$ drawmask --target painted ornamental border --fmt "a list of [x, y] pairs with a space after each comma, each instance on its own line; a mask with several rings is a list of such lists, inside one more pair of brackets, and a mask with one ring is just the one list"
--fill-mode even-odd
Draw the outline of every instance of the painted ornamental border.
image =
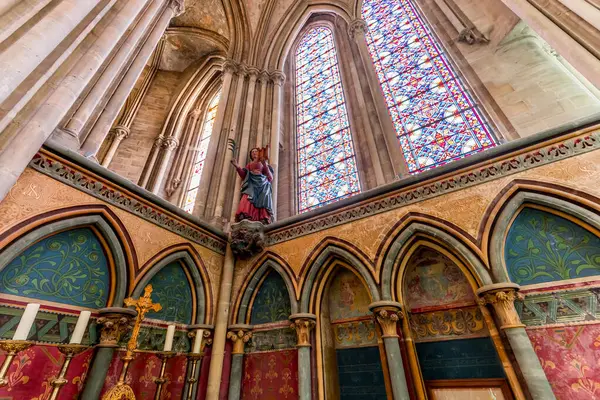
[[29, 165], [33, 169], [101, 200], [120, 208], [148, 221], [220, 254], [225, 254], [226, 241], [217, 238], [170, 214], [150, 202], [141, 200], [115, 185], [103, 180], [92, 177], [90, 173], [82, 169], [77, 169], [69, 165], [60, 158], [43, 149], [34, 156]]
[[[595, 150], [600, 148], [600, 127], [589, 128], [558, 139], [544, 141], [523, 150], [523, 146], [508, 154], [495, 157], [488, 162], [479, 163], [474, 167], [460, 168], [459, 173], [444, 172], [445, 167], [451, 167], [452, 163], [438, 168], [440, 177], [432, 178], [430, 182], [413, 182], [408, 189], [402, 188], [390, 193], [378, 195], [372, 199], [366, 199], [355, 205], [349, 205], [338, 211], [331, 211], [321, 216], [313, 216], [307, 221], [292, 222], [287, 225], [284, 219], [280, 225], [266, 234], [266, 245], [269, 246], [350, 222], [382, 213], [442, 195], [484, 183]], [[477, 158], [494, 150], [494, 149], [470, 157]], [[387, 186], [395, 186], [403, 182], [393, 182]], [[412, 181], [416, 176], [406, 179]]]

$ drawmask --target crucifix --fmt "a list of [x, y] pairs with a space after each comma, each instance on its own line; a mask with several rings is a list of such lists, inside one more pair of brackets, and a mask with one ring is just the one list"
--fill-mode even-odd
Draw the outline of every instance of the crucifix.
[[135, 396], [131, 387], [125, 383], [127, 372], [129, 365], [133, 359], [133, 354], [137, 347], [137, 341], [141, 327], [141, 324], [147, 312], [151, 311], [158, 312], [163, 308], [160, 304], [152, 302], [151, 295], [153, 289], [151, 283], [144, 288], [144, 295], [136, 300], [131, 297], [124, 300], [124, 304], [129, 307], [134, 306], [137, 312], [137, 316], [134, 325], [132, 333], [127, 345], [127, 353], [122, 357], [123, 363], [123, 367], [117, 384], [112, 388], [103, 396], [102, 400], [135, 400]]

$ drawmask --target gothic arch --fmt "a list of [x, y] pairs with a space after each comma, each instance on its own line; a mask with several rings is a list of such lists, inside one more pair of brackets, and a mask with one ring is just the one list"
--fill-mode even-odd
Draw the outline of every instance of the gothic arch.
[[127, 245], [120, 238], [127, 234], [116, 225], [116, 216], [103, 210], [93, 214], [90, 209], [82, 215], [73, 215], [72, 210], [65, 212], [66, 216], [62, 218], [54, 216], [53, 221], [39, 226], [35, 226], [35, 220], [39, 220], [43, 216], [37, 216], [24, 223], [19, 236], [6, 246], [0, 254], [0, 271], [4, 269], [12, 260], [36, 242], [60, 232], [86, 227], [93, 226], [106, 242], [107, 250], [114, 263], [114, 268], [110, 271], [111, 289], [109, 293], [107, 306], [121, 306], [128, 290], [128, 284], [131, 280], [130, 272], [132, 265], [131, 256], [132, 252], [129, 241], [125, 241]]
[[480, 259], [464, 241], [439, 228], [428, 224], [424, 222], [410, 222], [401, 229], [396, 235], [384, 253], [381, 266], [381, 274], [382, 296], [383, 300], [393, 300], [395, 291], [395, 282], [401, 282], [401, 277], [395, 279], [393, 278], [403, 271], [399, 271], [399, 265], [416, 241], [421, 240], [425, 243], [429, 242], [446, 250], [451, 249], [448, 253], [456, 256], [469, 269], [480, 285], [487, 285], [493, 283], [492, 278], [484, 263]]
[[200, 261], [192, 254], [188, 250], [182, 249], [176, 249], [171, 251], [167, 250], [169, 254], [154, 257], [155, 261], [151, 261], [148, 266], [144, 268], [145, 270], [144, 274], [138, 278], [135, 288], [132, 293], [133, 298], [139, 297], [142, 293], [144, 289], [155, 275], [165, 267], [173, 262], [180, 261], [189, 275], [194, 307], [192, 315], [192, 322], [205, 324], [209, 323], [210, 317], [210, 304], [208, 304], [211, 298], [206, 288], [210, 288], [209, 283], [204, 281], [200, 271], [203, 267]]
[[585, 207], [583, 205], [577, 204], [576, 199], [568, 199], [561, 196], [538, 192], [531, 190], [518, 190], [498, 208], [499, 212], [492, 214], [496, 217], [490, 222], [491, 226], [489, 235], [484, 240], [489, 253], [489, 264], [491, 268], [491, 272], [494, 278], [494, 282], [511, 282], [505, 263], [504, 256], [504, 243], [508, 232], [514, 220], [522, 209], [526, 204], [542, 206], [546, 208], [550, 211], [555, 210], [559, 213], [563, 213], [587, 224], [600, 231], [600, 215], [596, 212]]
[[304, 275], [300, 298], [300, 313], [312, 313], [315, 304], [316, 288], [323, 283], [321, 278], [327, 273], [331, 272], [340, 262], [346, 266], [362, 279], [371, 297], [373, 302], [381, 300], [379, 290], [376, 282], [371, 272], [361, 259], [360, 255], [349, 249], [343, 248], [335, 244], [327, 244], [314, 259]]
[[236, 313], [232, 315], [232, 323], [242, 324], [249, 323], [250, 309], [254, 295], [260, 287], [263, 279], [269, 272], [273, 271], [280, 275], [284, 281], [287, 289], [290, 300], [292, 314], [298, 313], [298, 303], [295, 297], [295, 292], [294, 285], [290, 276], [284, 267], [274, 259], [269, 257], [256, 269], [251, 278], [247, 279], [248, 282], [235, 307]]

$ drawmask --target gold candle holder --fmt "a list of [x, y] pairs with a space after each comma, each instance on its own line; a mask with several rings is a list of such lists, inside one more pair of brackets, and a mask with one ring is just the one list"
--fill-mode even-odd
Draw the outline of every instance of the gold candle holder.
[[71, 361], [74, 356], [82, 352], [88, 348], [88, 346], [77, 344], [66, 344], [58, 346], [58, 350], [65, 355], [65, 358], [58, 376], [54, 378], [49, 382], [53, 389], [49, 400], [56, 400], [61, 388], [68, 382], [65, 378], [67, 372]]
[[0, 387], [4, 387], [8, 384], [8, 380], [5, 378], [15, 356], [22, 351], [23, 351], [34, 345], [36, 343], [33, 341], [17, 340], [0, 340], [0, 348], [7, 353], [4, 361], [0, 369]]
[[191, 364], [191, 371], [189, 377], [187, 378], [188, 388], [186, 398], [186, 400], [193, 400], [192, 396], [195, 383], [199, 380], [196, 377], [196, 373], [197, 365], [198, 361], [202, 359], [203, 354], [199, 353], [189, 353], [187, 357]]
[[164, 377], [166, 368], [166, 365], [169, 358], [173, 357], [177, 353], [170, 351], [166, 352], [166, 351], [157, 352], [157, 356], [162, 360], [160, 372], [160, 376], [153, 381], [157, 384], [154, 400], [160, 400], [160, 397], [162, 390], [163, 385], [169, 380]]

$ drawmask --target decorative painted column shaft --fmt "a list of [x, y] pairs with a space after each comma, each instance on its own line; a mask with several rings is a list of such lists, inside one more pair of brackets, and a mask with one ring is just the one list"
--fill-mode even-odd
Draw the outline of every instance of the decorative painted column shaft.
[[399, 343], [399, 337], [397, 333], [397, 324], [404, 316], [401, 310], [401, 306], [399, 303], [390, 301], [379, 301], [369, 305], [369, 309], [374, 313], [376, 320], [381, 327], [384, 344], [394, 400], [408, 400], [410, 399]]
[[531, 395], [534, 400], [549, 400], [556, 399], [547, 378], [526, 332], [514, 305], [515, 299], [523, 299], [522, 295], [518, 293], [520, 286], [513, 283], [499, 283], [484, 286], [477, 290], [480, 305], [492, 305], [496, 315], [500, 323], [500, 329], [504, 331], [509, 341]]
[[217, 308], [215, 318], [215, 327], [212, 352], [208, 380], [208, 385], [206, 397], [207, 400], [219, 400], [219, 392], [223, 368], [227, 330], [227, 323], [229, 316], [233, 275], [235, 260], [229, 242], [226, 249], [222, 272]]
[[408, 171], [406, 163], [400, 149], [394, 126], [390, 117], [385, 99], [381, 90], [379, 80], [374, 67], [366, 39], [365, 34], [367, 30], [367, 24], [363, 19], [358, 19], [351, 22], [349, 28], [352, 37], [356, 43], [363, 63], [369, 88], [376, 108], [378, 117], [383, 129], [383, 135], [386, 142], [387, 152], [391, 160], [395, 175], [401, 177], [408, 176]]
[[134, 320], [137, 315], [137, 311], [127, 308], [111, 307], [99, 310], [99, 317], [97, 320], [97, 324], [102, 326], [100, 342], [97, 346], [96, 353], [91, 364], [85, 386], [81, 395], [83, 399], [99, 399], [113, 355], [115, 349], [118, 348], [118, 343], [124, 333], [132, 329]]
[[239, 400], [241, 395], [244, 349], [245, 344], [252, 338], [252, 325], [238, 324], [230, 326], [227, 335], [227, 339], [231, 340], [233, 344], [231, 369], [230, 374], [228, 400]]
[[299, 400], [310, 400], [312, 388], [311, 383], [311, 346], [310, 333], [316, 324], [316, 315], [307, 313], [301, 313], [297, 314], [292, 314], [289, 319], [292, 321], [291, 328], [295, 329], [297, 336], [298, 360], [298, 388]]
[[269, 147], [270, 145], [270, 163], [274, 171], [272, 190], [273, 194], [273, 218], [275, 221], [277, 214], [277, 197], [279, 183], [278, 178], [279, 152], [281, 119], [282, 99], [283, 85], [285, 81], [285, 74], [280, 71], [274, 71], [271, 75], [274, 84], [273, 91], [273, 105]]

